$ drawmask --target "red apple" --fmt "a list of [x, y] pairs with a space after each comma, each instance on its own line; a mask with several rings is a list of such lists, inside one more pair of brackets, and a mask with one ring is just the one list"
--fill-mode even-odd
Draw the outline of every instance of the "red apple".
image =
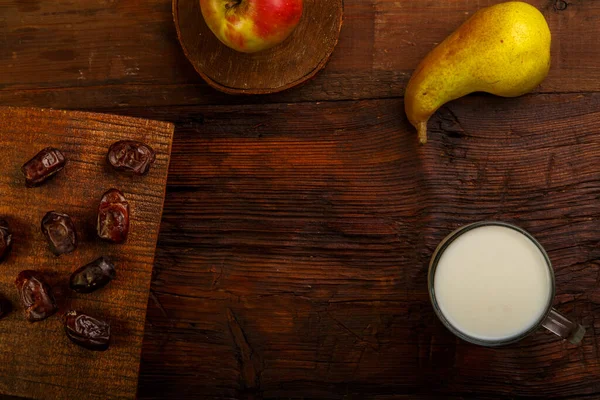
[[233, 49], [241, 52], [252, 53], [270, 48], [284, 41], [299, 23], [303, 8], [303, 0], [200, 0], [201, 11], [208, 26], [221, 42]]

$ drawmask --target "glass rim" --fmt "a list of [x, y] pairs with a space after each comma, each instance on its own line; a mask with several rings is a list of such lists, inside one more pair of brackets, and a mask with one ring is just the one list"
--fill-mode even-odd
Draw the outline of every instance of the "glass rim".
[[[551, 261], [546, 251], [540, 243], [527, 231], [513, 224], [500, 221], [486, 220], [472, 223], [463, 226], [453, 231], [444, 238], [436, 248], [431, 258], [428, 273], [428, 290], [430, 299], [436, 314], [445, 327], [458, 337], [468, 342], [479, 345], [490, 347], [494, 347], [501, 346], [517, 342], [523, 339], [540, 328], [543, 323], [552, 309], [552, 305], [555, 294], [555, 277]], [[440, 308], [435, 295], [434, 280], [435, 272], [439, 261], [443, 253], [456, 238], [469, 231], [484, 226], [500, 226], [512, 229], [522, 234], [529, 239], [538, 248], [545, 259], [551, 281], [550, 294], [545, 310], [537, 321], [528, 329], [520, 334], [503, 339], [485, 340], [470, 336], [464, 333], [452, 325], [444, 315]]]

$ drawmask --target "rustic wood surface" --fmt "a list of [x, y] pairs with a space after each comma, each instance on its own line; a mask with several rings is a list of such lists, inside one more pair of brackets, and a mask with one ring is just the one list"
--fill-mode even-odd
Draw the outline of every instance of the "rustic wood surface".
[[[532, 94], [515, 100], [476, 95], [453, 102], [431, 118], [429, 143], [421, 148], [403, 113], [402, 95], [411, 72], [425, 54], [478, 8], [498, 0], [432, 0], [428, 1], [346, 0], [340, 40], [326, 68], [303, 86], [269, 96], [235, 97], [219, 93], [203, 82], [180, 50], [168, 0], [96, 0], [55, 2], [0, 0], [0, 104], [45, 106], [104, 111], [177, 123], [165, 205], [149, 301], [138, 394], [141, 399], [283, 398], [374, 399], [550, 397], [569, 398], [600, 398], [599, 320], [600, 194], [600, 3], [596, 0], [531, 0], [547, 17], [553, 35], [552, 66], [548, 79]], [[572, 346], [543, 331], [501, 350], [481, 348], [456, 340], [436, 319], [426, 293], [426, 265], [437, 243], [454, 228], [472, 221], [494, 218], [516, 223], [534, 234], [548, 251], [555, 268], [557, 284], [555, 307], [587, 326], [588, 332], [580, 346]]]
[[[4, 172], [0, 178], [0, 215], [8, 221], [13, 233], [13, 248], [7, 260], [0, 265], [0, 291], [13, 305], [14, 311], [0, 322], [0, 394], [13, 395], [38, 399], [111, 398], [134, 399], [136, 394], [147, 303], [165, 190], [173, 130], [173, 124], [131, 118], [78, 112], [0, 107], [0, 170]], [[19, 272], [26, 269], [41, 271], [53, 287], [60, 312], [42, 322], [30, 323], [25, 320], [14, 281]], [[130, 235], [125, 245], [112, 245], [96, 239], [95, 224], [99, 200], [104, 192], [113, 187], [121, 189], [129, 202], [131, 211]], [[111, 347], [105, 352], [91, 352], [75, 345], [66, 338], [60, 314], [74, 308], [110, 322], [112, 333]], [[126, 138], [141, 140], [151, 145], [157, 152], [157, 160], [148, 175], [141, 178], [125, 176], [110, 169], [105, 163], [106, 151], [112, 143]], [[52, 254], [40, 229], [41, 219], [50, 210], [69, 214], [74, 221], [80, 244], [75, 252], [58, 257]], [[110, 257], [116, 265], [117, 276], [108, 286], [91, 294], [77, 294], [68, 289], [69, 276], [76, 269], [96, 259], [102, 255]], [[65, 168], [41, 187], [27, 188], [19, 168], [40, 150], [49, 146], [59, 148], [68, 160]]]
[[265, 51], [248, 54], [237, 52], [222, 44], [208, 27], [203, 18], [198, 0], [173, 0], [173, 14], [178, 36], [184, 52], [196, 70], [213, 87], [228, 94], [262, 94], [275, 93], [298, 85], [314, 77], [326, 64], [338, 40], [342, 23], [343, 9], [343, 0], [305, 0], [301, 20], [288, 39], [279, 45]]

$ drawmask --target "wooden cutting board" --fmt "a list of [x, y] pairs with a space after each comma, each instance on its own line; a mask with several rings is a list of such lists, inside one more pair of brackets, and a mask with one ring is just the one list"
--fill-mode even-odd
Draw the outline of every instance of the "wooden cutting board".
[[[7, 260], [0, 265], [0, 292], [13, 303], [13, 313], [0, 321], [0, 394], [39, 399], [135, 398], [147, 303], [155, 250], [162, 212], [174, 128], [172, 124], [119, 116], [41, 109], [17, 108], [0, 108], [0, 215], [8, 221], [13, 231], [13, 249]], [[60, 309], [58, 314], [37, 324], [25, 321], [14, 283], [17, 274], [26, 268], [42, 271], [53, 288]], [[95, 235], [95, 223], [99, 201], [104, 191], [114, 187], [123, 191], [130, 205], [131, 213], [130, 232], [127, 244], [113, 245], [102, 242]], [[70, 342], [65, 335], [60, 314], [69, 309], [77, 309], [110, 322], [112, 330], [111, 348], [105, 352], [93, 352], [79, 347]], [[105, 162], [108, 147], [114, 142], [123, 139], [141, 140], [153, 147], [157, 154], [156, 162], [146, 176], [134, 177], [113, 171]], [[51, 253], [40, 229], [40, 222], [45, 213], [52, 210], [67, 213], [73, 218], [79, 235], [79, 247], [75, 252], [57, 257]], [[106, 287], [90, 294], [78, 294], [67, 289], [70, 272], [102, 255], [110, 257], [116, 265], [117, 277]], [[19, 168], [40, 150], [49, 146], [61, 149], [68, 160], [65, 169], [41, 187], [27, 189]]]

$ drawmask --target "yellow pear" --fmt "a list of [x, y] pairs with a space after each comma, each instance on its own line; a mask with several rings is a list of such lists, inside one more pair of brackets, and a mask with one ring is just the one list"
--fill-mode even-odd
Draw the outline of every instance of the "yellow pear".
[[427, 55], [414, 72], [408, 84], [405, 94], [405, 110], [409, 120], [417, 129], [421, 143], [427, 143], [427, 122], [432, 114], [445, 103], [473, 92], [485, 92], [506, 97], [514, 97], [522, 95], [534, 89], [547, 76], [550, 65], [550, 56], [551, 34], [545, 18], [535, 7], [523, 2], [505, 2], [482, 9], [477, 12]]

